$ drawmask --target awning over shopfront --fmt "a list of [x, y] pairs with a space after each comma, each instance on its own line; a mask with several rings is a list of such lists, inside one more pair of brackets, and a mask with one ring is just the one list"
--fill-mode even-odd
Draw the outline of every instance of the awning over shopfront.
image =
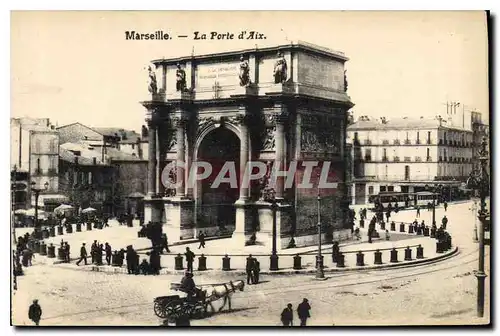
[[[55, 204], [68, 203], [70, 199], [66, 196], [61, 194], [40, 194], [39, 197], [37, 206], [39, 207], [43, 207], [47, 204]], [[33, 199], [32, 206], [34, 206], [34, 201]]]

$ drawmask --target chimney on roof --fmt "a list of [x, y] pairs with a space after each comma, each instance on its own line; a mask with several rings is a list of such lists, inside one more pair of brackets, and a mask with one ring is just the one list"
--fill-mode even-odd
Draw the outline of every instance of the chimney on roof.
[[97, 162], [96, 157], [93, 157], [92, 160], [93, 165], [97, 165]]

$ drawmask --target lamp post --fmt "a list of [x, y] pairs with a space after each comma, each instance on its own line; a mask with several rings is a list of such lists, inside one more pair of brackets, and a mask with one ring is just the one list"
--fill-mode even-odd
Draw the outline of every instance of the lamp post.
[[278, 206], [277, 201], [275, 195], [275, 190], [271, 188], [266, 188], [263, 192], [265, 201], [271, 203], [272, 217], [272, 249], [270, 259], [270, 270], [273, 271], [278, 270], [278, 260], [279, 258], [277, 254], [277, 220], [276, 215]]
[[485, 227], [485, 223], [489, 215], [486, 206], [485, 200], [489, 190], [489, 178], [487, 170], [487, 163], [489, 158], [489, 154], [487, 148], [487, 138], [483, 136], [479, 151], [480, 168], [479, 172], [472, 173], [467, 182], [468, 186], [473, 189], [479, 190], [480, 196], [480, 209], [478, 213], [479, 225], [478, 232], [479, 230], [479, 256], [478, 269], [475, 273], [478, 282], [477, 297], [477, 317], [484, 317], [484, 311], [485, 279], [487, 276], [484, 270], [484, 256], [485, 250], [484, 245]]
[[40, 192], [48, 189], [49, 183], [45, 181], [44, 188], [38, 187], [36, 187], [36, 183], [34, 181], [32, 182], [31, 183], [31, 189], [35, 194], [35, 224], [34, 235], [35, 239], [41, 239], [41, 229], [39, 225], [38, 214], [38, 201]]
[[318, 187], [317, 205], [317, 209], [318, 221], [317, 225], [318, 233], [318, 252], [316, 258], [316, 279], [323, 279], [325, 278], [323, 270], [323, 258], [321, 250], [322, 248], [321, 226], [321, 219], [320, 208], [321, 198], [320, 193]]

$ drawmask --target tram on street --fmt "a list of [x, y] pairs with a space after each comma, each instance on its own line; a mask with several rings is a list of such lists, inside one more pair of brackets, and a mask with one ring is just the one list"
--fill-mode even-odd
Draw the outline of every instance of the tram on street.
[[439, 201], [439, 194], [430, 192], [417, 192], [413, 193], [391, 192], [381, 192], [377, 195], [373, 195], [369, 197], [369, 202], [372, 208], [375, 208], [377, 204], [381, 203], [384, 208], [388, 208], [389, 202], [393, 208], [396, 206], [400, 209], [415, 207], [418, 205], [420, 207], [426, 207], [430, 203], [432, 203], [434, 199], [437, 205]]

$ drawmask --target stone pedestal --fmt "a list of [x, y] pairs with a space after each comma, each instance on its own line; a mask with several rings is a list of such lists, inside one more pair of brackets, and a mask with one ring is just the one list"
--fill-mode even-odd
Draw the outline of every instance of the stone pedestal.
[[165, 210], [166, 220], [166, 231], [175, 234], [171, 238], [169, 235], [169, 241], [176, 241], [186, 239], [195, 238], [194, 211], [194, 201], [190, 199], [175, 197], [171, 198], [165, 198], [163, 204]]
[[251, 84], [247, 86], [238, 86], [233, 90], [232, 95], [233, 96], [239, 96], [252, 95], [256, 95], [257, 93], [257, 88]]
[[162, 214], [163, 201], [161, 198], [149, 197], [149, 196], [144, 199], [144, 216], [145, 224], [146, 224], [151, 221], [152, 222], [161, 222]]
[[268, 89], [267, 87], [266, 94], [274, 94], [289, 93], [293, 91], [291, 87], [285, 82], [285, 83], [273, 84], [272, 83]]
[[174, 91], [176, 92], [171, 92], [167, 93], [166, 98], [167, 96], [167, 100], [188, 100], [192, 99], [192, 95], [191, 92], [187, 91], [182, 92], [180, 91]]
[[[257, 244], [268, 246], [270, 251], [272, 249], [273, 235], [273, 213], [272, 204], [267, 202], [259, 201], [255, 203], [258, 208], [258, 220], [260, 224], [260, 229], [256, 234]], [[291, 227], [291, 215], [293, 208], [290, 204], [284, 203], [277, 203], [276, 212], [276, 247], [278, 251], [287, 247], [291, 238], [288, 234]]]
[[254, 219], [255, 211], [255, 204], [247, 200], [239, 200], [235, 202], [236, 214], [236, 220], [235, 229], [232, 235], [232, 244], [235, 244], [235, 246], [242, 247], [247, 245], [251, 245], [252, 237], [253, 234], [256, 233], [253, 225], [255, 218]]

